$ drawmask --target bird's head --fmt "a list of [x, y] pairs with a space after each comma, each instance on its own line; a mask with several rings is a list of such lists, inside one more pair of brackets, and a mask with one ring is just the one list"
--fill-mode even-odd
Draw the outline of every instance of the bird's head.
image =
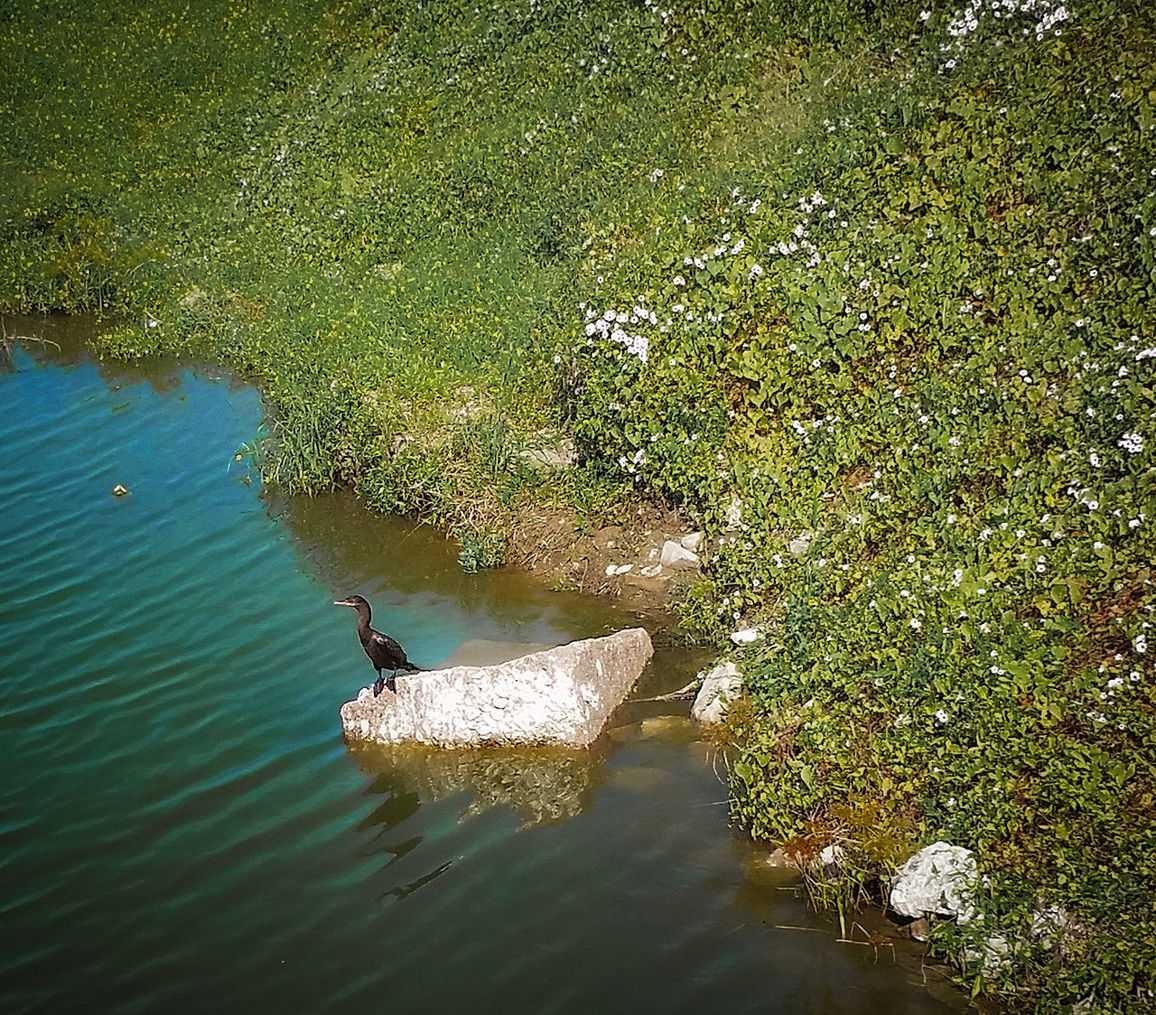
[[334, 605], [349, 607], [360, 610], [369, 608], [369, 603], [365, 598], [359, 595], [352, 595], [342, 600], [335, 601]]

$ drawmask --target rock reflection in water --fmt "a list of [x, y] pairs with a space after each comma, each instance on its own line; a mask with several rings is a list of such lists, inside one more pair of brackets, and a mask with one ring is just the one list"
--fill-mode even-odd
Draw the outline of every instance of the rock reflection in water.
[[365, 819], [364, 826], [381, 823], [389, 827], [400, 822], [402, 812], [465, 792], [472, 796], [461, 817], [473, 817], [497, 806], [504, 806], [520, 817], [526, 826], [562, 822], [581, 813], [602, 777], [603, 757], [597, 747], [588, 751], [575, 751], [557, 748], [503, 747], [451, 750], [409, 743], [405, 745], [350, 746], [351, 754], [365, 773], [378, 777], [371, 790], [378, 792], [392, 792], [393, 796]]

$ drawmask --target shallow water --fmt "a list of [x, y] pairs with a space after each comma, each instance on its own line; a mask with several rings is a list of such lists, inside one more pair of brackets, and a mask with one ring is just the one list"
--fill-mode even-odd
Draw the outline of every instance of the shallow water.
[[[78, 350], [71, 324], [18, 321], [6, 327], [54, 337], [62, 349], [31, 343], [14, 351], [11, 371], [0, 374], [0, 849], [0, 1011], [25, 1011], [515, 1011], [937, 1012], [959, 1004], [934, 998], [913, 968], [883, 950], [839, 943], [832, 920], [808, 910], [785, 876], [762, 865], [759, 851], [729, 829], [719, 768], [673, 705], [626, 704], [592, 751], [351, 751], [342, 741], [337, 711], [373, 675], [357, 644], [352, 613], [329, 605], [334, 598], [361, 591], [375, 605], [375, 620], [425, 666], [480, 649], [475, 642], [557, 643], [639, 621], [613, 604], [552, 592], [523, 575], [461, 573], [452, 547], [430, 530], [369, 516], [349, 496], [289, 499], [261, 495], [256, 478], [233, 454], [259, 430], [260, 404], [254, 391], [205, 371], [158, 364], [142, 370], [97, 365]], [[688, 680], [701, 660], [667, 646], [644, 678], [641, 694], [672, 690]]]

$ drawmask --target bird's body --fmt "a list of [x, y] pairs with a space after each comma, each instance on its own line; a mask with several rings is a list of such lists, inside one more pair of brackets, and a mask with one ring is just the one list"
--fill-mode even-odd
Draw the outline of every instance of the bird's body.
[[[355, 608], [358, 614], [358, 636], [363, 649], [377, 673], [377, 679], [373, 686], [374, 697], [378, 696], [385, 686], [396, 694], [396, 672], [419, 672], [422, 668], [411, 663], [401, 645], [396, 640], [370, 627], [371, 609], [368, 601], [359, 595], [354, 595], [333, 604]], [[382, 670], [390, 670], [389, 678], [382, 678]]]

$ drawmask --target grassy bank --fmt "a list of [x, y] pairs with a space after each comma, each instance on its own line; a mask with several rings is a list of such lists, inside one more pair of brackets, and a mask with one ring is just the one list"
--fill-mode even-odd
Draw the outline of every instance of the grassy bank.
[[[500, 560], [507, 522], [525, 499], [555, 497], [588, 511], [638, 491], [679, 504], [709, 533], [708, 569], [679, 604], [689, 628], [719, 640], [740, 621], [766, 632], [741, 658], [751, 696], [731, 722], [733, 813], [754, 835], [808, 849], [838, 838], [865, 879], [938, 836], [978, 850], [985, 929], [1017, 943], [1017, 963], [1001, 970], [967, 958], [966, 928], [937, 927], [936, 945], [960, 957], [968, 983], [1047, 1010], [1144, 1010], [1156, 970], [1156, 765], [1152, 652], [1156, 317], [1156, 22], [1147, 7], [1121, 2], [983, 4], [594, 4], [261, 5], [221, 1], [142, 19], [129, 4], [45, 5], [0, 19], [5, 180], [0, 199], [0, 298], [10, 308], [102, 309], [132, 321], [103, 340], [119, 356], [169, 349], [223, 360], [255, 377], [270, 397], [279, 443], [267, 469], [292, 490], [348, 483], [379, 508], [418, 512], [459, 532], [471, 567]], [[545, 484], [518, 452], [572, 436], [581, 467]], [[1038, 907], [1061, 906], [1079, 928], [1054, 949], [1027, 931]]]

